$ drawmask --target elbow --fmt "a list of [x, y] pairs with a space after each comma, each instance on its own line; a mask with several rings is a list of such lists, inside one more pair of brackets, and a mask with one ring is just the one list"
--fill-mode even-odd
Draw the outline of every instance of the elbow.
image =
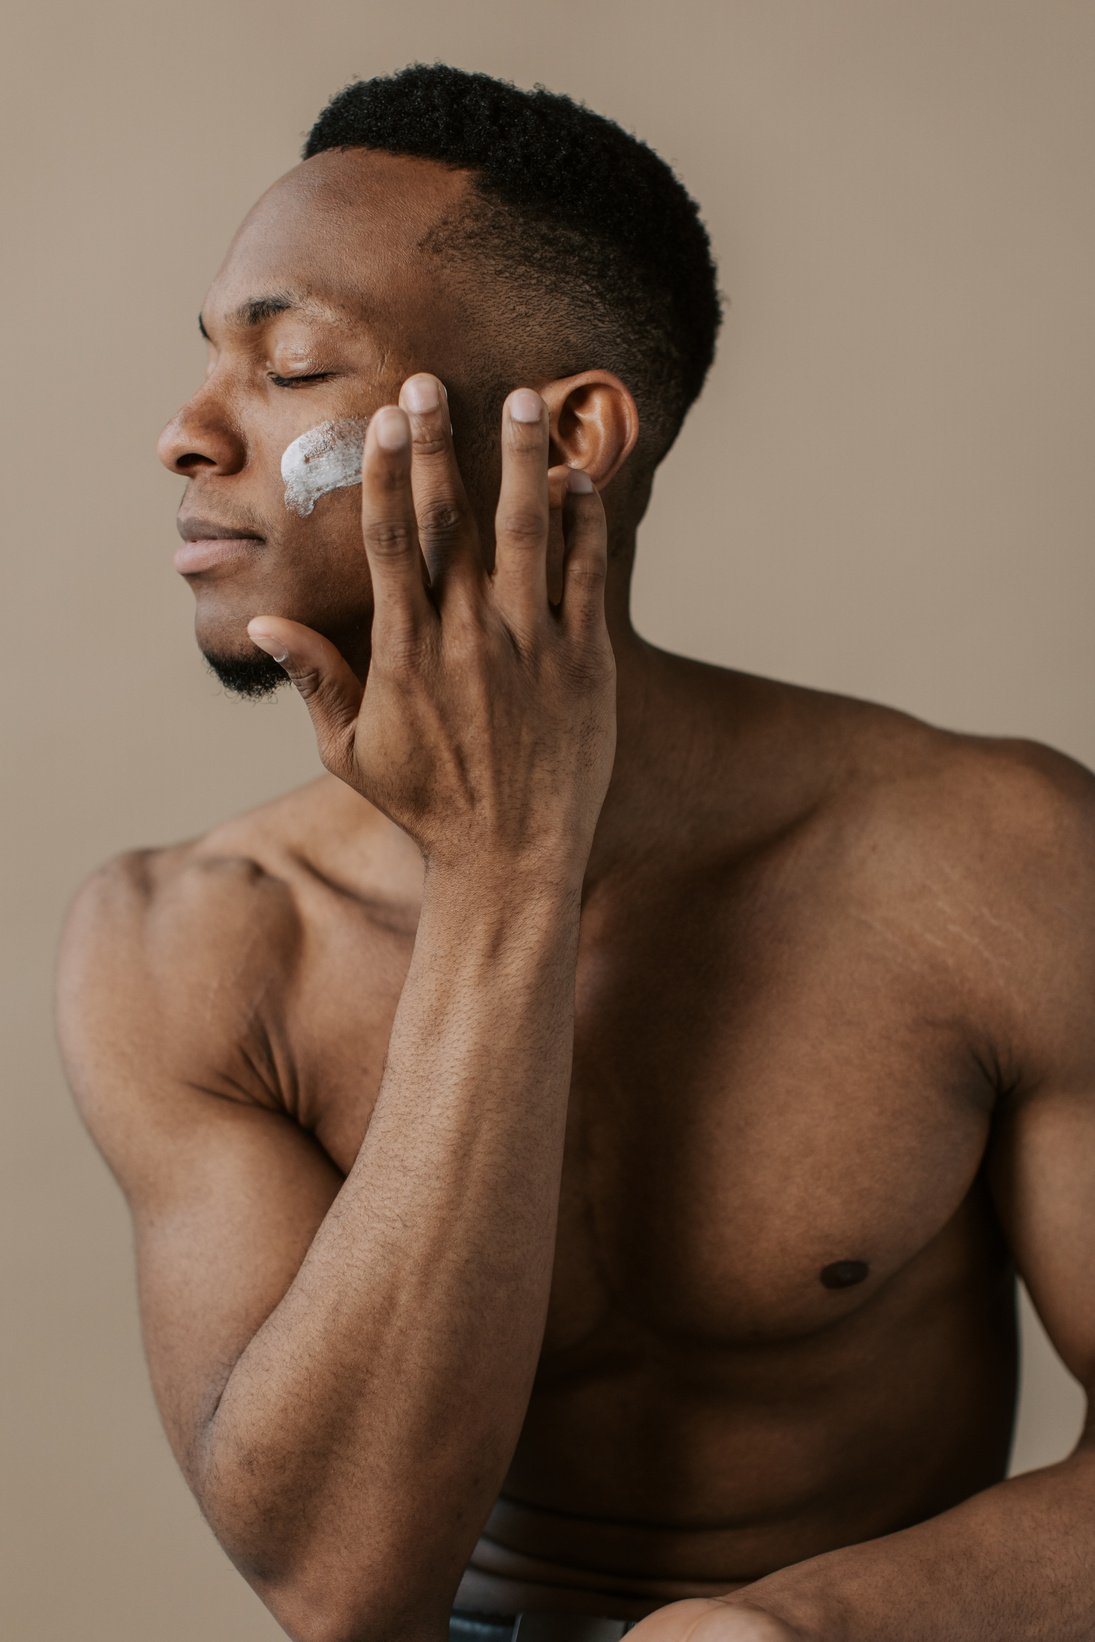
[[347, 1627], [342, 1624], [307, 1633], [306, 1642], [447, 1642], [448, 1626], [440, 1628], [435, 1624], [428, 1627], [417, 1625], [412, 1628], [394, 1628], [387, 1622], [366, 1621], [360, 1624]]
[[345, 1601], [330, 1580], [319, 1587], [314, 1581], [274, 1582], [252, 1578], [249, 1582], [293, 1642], [448, 1642], [448, 1610], [439, 1615], [435, 1609], [427, 1616], [418, 1602], [412, 1610], [407, 1589], [375, 1590], [369, 1600]]
[[395, 1624], [390, 1619], [368, 1616], [348, 1622], [341, 1616], [318, 1616], [313, 1613], [306, 1619], [301, 1627], [292, 1627], [282, 1618], [278, 1619], [294, 1642], [447, 1642], [448, 1625], [426, 1624], [416, 1622], [406, 1625]]
[[221, 1451], [218, 1464], [199, 1467], [204, 1488], [198, 1488], [204, 1514], [223, 1550], [293, 1642], [448, 1642], [450, 1601], [424, 1573], [423, 1559], [408, 1553], [408, 1542], [380, 1534], [369, 1551], [358, 1539], [351, 1551], [346, 1534], [317, 1546], [315, 1533], [306, 1538], [307, 1520], [298, 1508], [286, 1507], [273, 1518], [262, 1490], [255, 1490], [251, 1463], [228, 1465]]

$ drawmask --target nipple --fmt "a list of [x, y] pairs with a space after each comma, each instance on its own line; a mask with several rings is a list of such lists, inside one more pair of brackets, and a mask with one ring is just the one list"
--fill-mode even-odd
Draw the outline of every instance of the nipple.
[[867, 1263], [857, 1260], [843, 1260], [829, 1264], [821, 1270], [820, 1279], [824, 1286], [831, 1289], [841, 1289], [860, 1283], [867, 1277], [869, 1270]]

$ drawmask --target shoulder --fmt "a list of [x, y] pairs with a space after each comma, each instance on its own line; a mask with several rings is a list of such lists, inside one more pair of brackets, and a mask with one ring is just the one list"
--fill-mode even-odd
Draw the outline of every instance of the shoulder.
[[1001, 950], [1008, 952], [1028, 994], [1034, 985], [1047, 1004], [1066, 970], [1074, 987], [1086, 970], [1089, 1008], [1095, 961], [1095, 776], [1083, 763], [1048, 745], [1022, 738], [948, 736], [938, 754], [939, 767], [928, 784], [953, 881], [990, 914]]
[[958, 1011], [978, 1025], [997, 1049], [1000, 1065], [1024, 1081], [1039, 1077], [1068, 1054], [1095, 1051], [1095, 775], [1079, 761], [1046, 744], [1024, 738], [959, 734], [879, 708], [861, 716], [846, 744], [822, 816], [823, 861], [850, 909], [890, 935], [895, 951], [935, 977]]
[[804, 760], [814, 763], [816, 810], [832, 840], [877, 855], [934, 861], [944, 868], [994, 875], [1005, 869], [1020, 874], [1016, 889], [1031, 876], [1042, 883], [1045, 874], [1095, 873], [1095, 775], [1079, 761], [1048, 745], [1023, 737], [980, 735], [949, 730], [882, 704], [792, 686], [790, 696], [795, 735], [782, 746], [800, 745]]
[[883, 735], [890, 743], [865, 762], [861, 774], [866, 813], [907, 857], [935, 863], [942, 873], [984, 893], [1019, 918], [1025, 909], [1044, 918], [1053, 914], [1057, 888], [1095, 893], [1095, 775], [1080, 762], [1049, 745], [1025, 738], [972, 735], [943, 730], [915, 721], [885, 725]]
[[79, 952], [90, 942], [103, 962], [115, 951], [119, 961], [138, 946], [151, 958], [183, 959], [195, 944], [209, 958], [215, 951], [255, 946], [289, 933], [299, 921], [296, 892], [309, 833], [314, 828], [317, 800], [333, 778], [323, 777], [219, 822], [204, 832], [169, 845], [135, 848], [118, 853], [91, 871], [73, 892], [67, 910], [61, 947]]
[[963, 876], [987, 913], [1007, 980], [1012, 1049], [1010, 1060], [1012, 1094], [1067, 1084], [1095, 1095], [1095, 776], [1086, 766], [1058, 750], [1033, 740], [1009, 740], [970, 751], [970, 833], [960, 860]]
[[[808, 869], [825, 875], [838, 890], [902, 878], [911, 886], [924, 878], [963, 880], [972, 893], [980, 885], [992, 899], [1012, 897], [1018, 914], [1025, 898], [1041, 899], [1056, 884], [1095, 895], [1095, 774], [1076, 759], [1044, 743], [1023, 737], [970, 734], [943, 728], [890, 705], [723, 669], [712, 699], [731, 702], [725, 715], [736, 738], [722, 762], [732, 775], [732, 786], [720, 786], [720, 797], [740, 791], [743, 773], [750, 775], [769, 830], [802, 846]], [[744, 722], [750, 728], [744, 740], [736, 727]]]
[[129, 850], [107, 860], [87, 875], [70, 899], [62, 932], [61, 953], [65, 962], [92, 961], [115, 979], [127, 968], [133, 978], [157, 975], [166, 967], [174, 978], [193, 963], [209, 974], [219, 956], [245, 957], [245, 952], [292, 930], [297, 918], [291, 887], [252, 856], [235, 851], [223, 852], [206, 838], [176, 845]]
[[291, 884], [248, 848], [237, 827], [226, 836], [223, 828], [173, 846], [133, 849], [112, 857], [87, 875], [69, 902], [60, 937], [57, 965], [57, 1027], [62, 1054], [76, 1101], [90, 1100], [106, 1078], [212, 1080], [231, 1071], [291, 972], [301, 943], [300, 917]]

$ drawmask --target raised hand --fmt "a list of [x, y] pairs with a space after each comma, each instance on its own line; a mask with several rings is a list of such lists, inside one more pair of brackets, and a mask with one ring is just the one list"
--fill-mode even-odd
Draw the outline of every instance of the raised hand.
[[[385, 406], [369, 420], [362, 463], [362, 530], [374, 597], [371, 660], [364, 690], [336, 647], [313, 630], [285, 618], [257, 615], [247, 627], [253, 641], [280, 661], [308, 704], [323, 765], [378, 807], [415, 840], [427, 862], [473, 862], [485, 852], [507, 861], [538, 864], [582, 874], [616, 754], [615, 665], [603, 610], [608, 551], [603, 505], [587, 477], [562, 466], [548, 469], [548, 409], [539, 395], [524, 387], [509, 394], [502, 415], [502, 479], [495, 522], [496, 564], [489, 575], [453, 451], [447, 404], [435, 377], [419, 374], [403, 386], [400, 406]], [[562, 590], [558, 603], [549, 599], [549, 576]]]

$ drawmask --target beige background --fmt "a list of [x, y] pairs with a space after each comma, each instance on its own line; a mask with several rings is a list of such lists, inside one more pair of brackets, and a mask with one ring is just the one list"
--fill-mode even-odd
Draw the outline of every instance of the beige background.
[[[157, 467], [154, 437], [204, 367], [194, 319], [232, 229], [259, 191], [295, 162], [302, 136], [329, 95], [350, 79], [436, 58], [571, 93], [637, 132], [674, 164], [704, 209], [733, 305], [714, 374], [661, 478], [640, 545], [634, 606], [638, 629], [663, 646], [718, 662], [894, 703], [948, 726], [1037, 737], [1095, 764], [1092, 643], [1095, 387], [1095, 7], [1087, 0], [834, 0], [516, 4], [210, 3], [70, 3], [9, 11], [4, 53], [7, 288], [4, 297], [5, 690], [7, 1006], [12, 1012], [5, 1144], [4, 1633], [20, 1642], [270, 1642], [282, 1633], [218, 1548], [181, 1479], [158, 1425], [139, 1344], [128, 1214], [66, 1096], [51, 1033], [50, 976], [61, 910], [84, 872], [121, 847], [176, 839], [303, 780], [319, 769], [300, 701], [254, 706], [226, 698], [201, 666], [191, 635], [192, 595], [170, 566], [179, 483]], [[1080, 1390], [1054, 1359], [1024, 1301], [1024, 1388], [1014, 1469], [1062, 1457], [1080, 1427]]]

